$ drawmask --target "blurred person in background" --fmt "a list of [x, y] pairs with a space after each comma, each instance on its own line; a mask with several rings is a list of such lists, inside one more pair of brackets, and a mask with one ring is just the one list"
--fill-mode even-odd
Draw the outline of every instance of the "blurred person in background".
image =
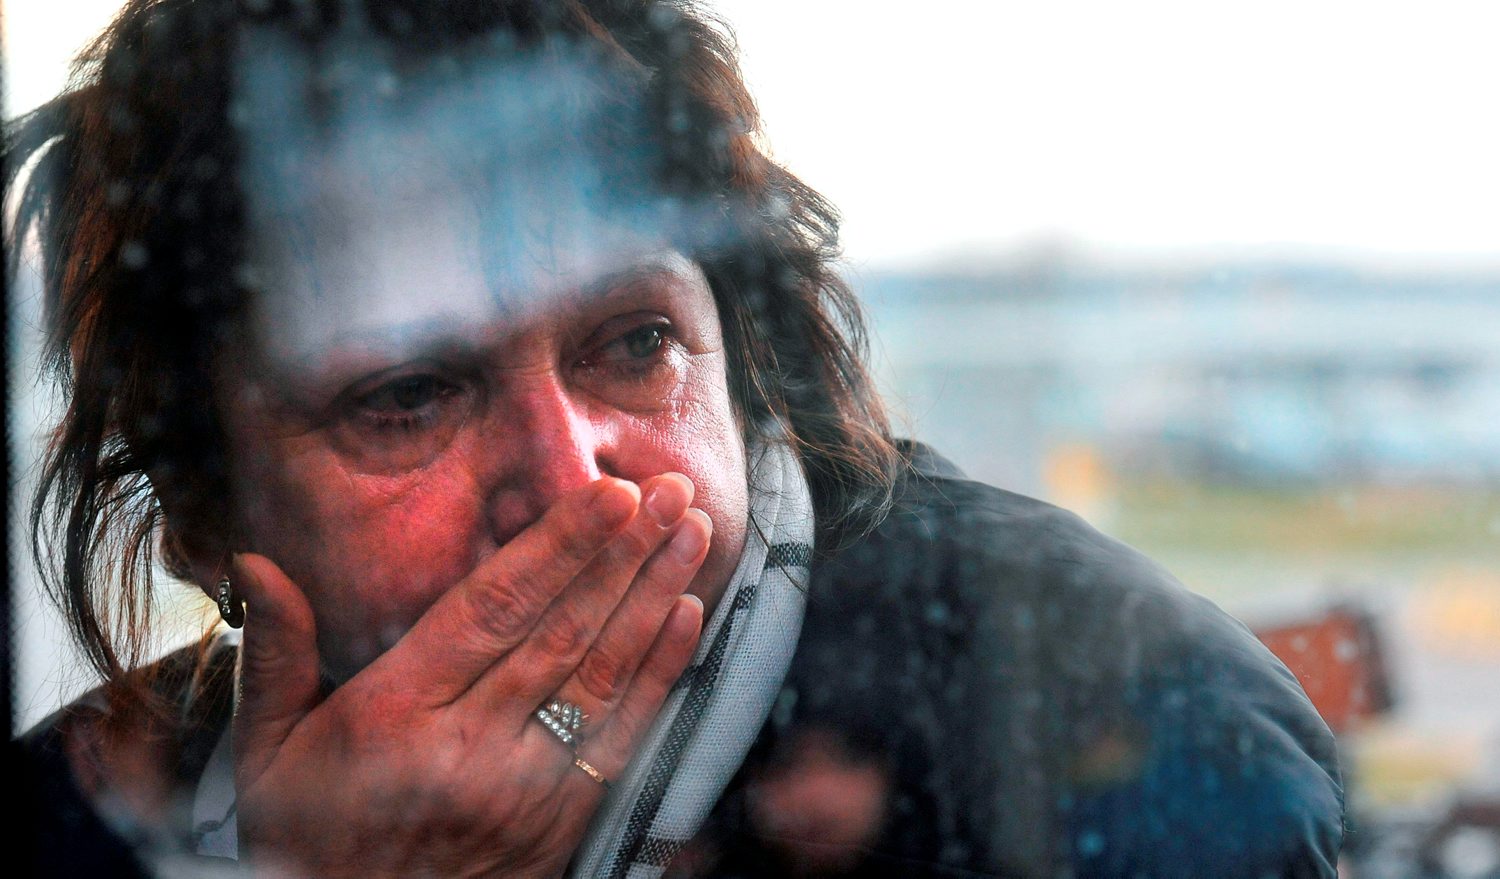
[[[861, 307], [836, 272], [836, 216], [829, 204], [760, 151], [754, 111], [725, 33], [691, 4], [621, 0], [508, 2], [137, 0], [82, 57], [72, 90], [7, 129], [6, 193], [20, 199], [10, 252], [34, 229], [44, 270], [52, 361], [68, 394], [33, 512], [46, 582], [105, 684], [21, 737], [20, 790], [36, 823], [28, 851], [38, 872], [209, 870], [234, 864], [290, 875], [692, 875], [871, 874], [1333, 876], [1342, 832], [1342, 793], [1332, 739], [1293, 678], [1245, 629], [1146, 559], [1057, 508], [970, 481], [931, 449], [893, 437], [866, 370]], [[214, 600], [227, 625], [161, 660], [146, 658], [155, 560]]]

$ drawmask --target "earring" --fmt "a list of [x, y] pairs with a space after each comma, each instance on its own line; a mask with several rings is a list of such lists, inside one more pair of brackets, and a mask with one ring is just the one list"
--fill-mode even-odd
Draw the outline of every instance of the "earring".
[[238, 629], [242, 627], [244, 622], [244, 611], [243, 602], [234, 594], [231, 581], [228, 576], [223, 576], [217, 584], [216, 597], [218, 609], [222, 618], [230, 627]]

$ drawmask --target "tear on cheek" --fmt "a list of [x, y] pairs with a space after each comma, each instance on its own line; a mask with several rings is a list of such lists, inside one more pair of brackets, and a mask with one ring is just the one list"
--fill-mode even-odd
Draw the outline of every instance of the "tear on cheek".
[[689, 355], [683, 381], [679, 384], [675, 398], [709, 404], [717, 403], [727, 411], [732, 407], [728, 388], [727, 377], [724, 371], [722, 358], [711, 354]]

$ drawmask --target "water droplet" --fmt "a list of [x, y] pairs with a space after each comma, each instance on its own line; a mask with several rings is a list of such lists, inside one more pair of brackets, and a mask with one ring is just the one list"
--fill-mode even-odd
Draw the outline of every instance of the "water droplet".
[[934, 601], [928, 605], [926, 612], [926, 620], [930, 625], [939, 626], [948, 621], [950, 615], [947, 605], [940, 601]]
[[1105, 838], [1100, 832], [1088, 830], [1080, 834], [1077, 841], [1078, 851], [1084, 857], [1095, 857], [1105, 849]]
[[120, 257], [121, 263], [131, 270], [138, 270], [144, 268], [149, 260], [149, 253], [145, 246], [136, 241], [127, 241], [120, 247]]

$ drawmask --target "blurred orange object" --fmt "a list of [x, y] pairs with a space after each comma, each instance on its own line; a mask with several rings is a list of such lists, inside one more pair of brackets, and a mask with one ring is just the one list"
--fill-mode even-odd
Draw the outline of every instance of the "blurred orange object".
[[1346, 733], [1361, 721], [1388, 712], [1394, 704], [1380, 639], [1371, 614], [1355, 607], [1338, 604], [1317, 617], [1254, 630], [1255, 634], [1293, 673], [1324, 720], [1335, 733]]

